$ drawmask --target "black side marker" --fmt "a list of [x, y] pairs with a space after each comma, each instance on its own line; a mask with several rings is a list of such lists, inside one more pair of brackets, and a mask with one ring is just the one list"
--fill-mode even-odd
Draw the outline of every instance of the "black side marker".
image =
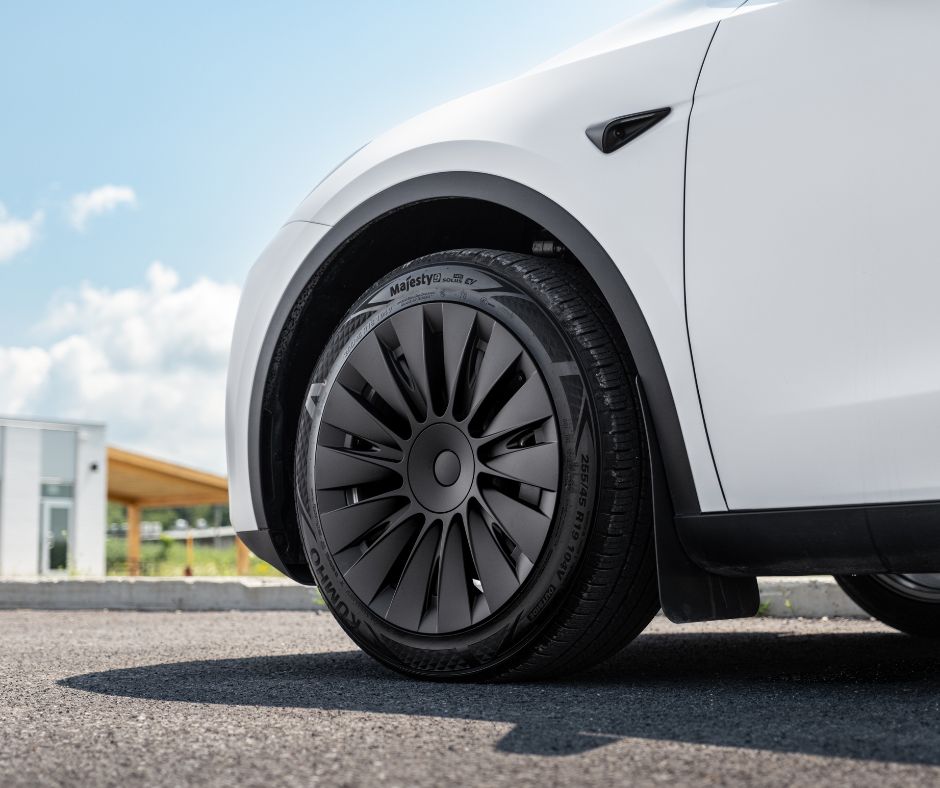
[[593, 125], [586, 129], [586, 135], [597, 148], [606, 154], [614, 152], [650, 129], [670, 114], [672, 108], [667, 107], [659, 109], [633, 114], [616, 118]]

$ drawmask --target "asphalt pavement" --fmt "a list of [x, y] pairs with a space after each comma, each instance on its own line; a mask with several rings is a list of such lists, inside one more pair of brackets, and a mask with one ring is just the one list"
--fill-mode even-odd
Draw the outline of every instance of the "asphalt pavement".
[[523, 786], [644, 785], [939, 785], [940, 777], [940, 649], [935, 643], [913, 640], [869, 621], [756, 619], [678, 628], [659, 618], [628, 650], [595, 671], [551, 683], [498, 685], [422, 683], [397, 676], [362, 655], [324, 612], [188, 613], [0, 611], [0, 786], [277, 785]]

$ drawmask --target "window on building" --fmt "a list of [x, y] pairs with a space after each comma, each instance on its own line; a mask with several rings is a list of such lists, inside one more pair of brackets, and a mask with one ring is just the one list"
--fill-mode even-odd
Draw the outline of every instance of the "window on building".
[[76, 459], [76, 432], [69, 430], [52, 430], [46, 429], [42, 431], [41, 456], [41, 476], [44, 482], [67, 484], [71, 484], [75, 482]]

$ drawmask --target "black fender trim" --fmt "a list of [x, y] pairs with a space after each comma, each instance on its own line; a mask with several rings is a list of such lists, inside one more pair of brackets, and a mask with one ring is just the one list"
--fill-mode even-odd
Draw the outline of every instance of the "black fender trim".
[[244, 531], [236, 533], [237, 538], [241, 539], [253, 554], [289, 577], [293, 577], [294, 573], [284, 564], [273, 541], [271, 531], [266, 530]]
[[636, 385], [648, 441], [654, 525], [654, 534], [660, 603], [664, 613], [673, 623], [689, 623], [701, 621], [750, 617], [758, 612], [760, 600], [756, 577], [726, 577], [707, 571], [690, 559], [680, 541], [664, 468], [654, 427], [647, 415], [649, 409], [641, 381], [637, 378]]
[[628, 344], [648, 398], [650, 415], [657, 434], [673, 510], [685, 514], [698, 514], [701, 510], [674, 400], [658, 350], [646, 320], [627, 282], [607, 252], [582, 224], [560, 206], [542, 194], [519, 183], [493, 175], [469, 172], [451, 172], [427, 175], [403, 182], [373, 196], [355, 208], [328, 231], [299, 267], [282, 296], [263, 342], [254, 377], [249, 411], [249, 480], [257, 525], [262, 529], [268, 529], [269, 517], [262, 492], [261, 436], [264, 422], [263, 403], [272, 363], [278, 350], [280, 338], [303, 291], [343, 249], [349, 240], [363, 231], [374, 221], [402, 207], [426, 201], [453, 198], [468, 198], [493, 203], [514, 211], [545, 228], [587, 269], [608, 301]]
[[676, 526], [684, 549], [695, 563], [711, 572], [727, 576], [908, 573], [940, 571], [940, 501], [724, 512], [676, 517]]

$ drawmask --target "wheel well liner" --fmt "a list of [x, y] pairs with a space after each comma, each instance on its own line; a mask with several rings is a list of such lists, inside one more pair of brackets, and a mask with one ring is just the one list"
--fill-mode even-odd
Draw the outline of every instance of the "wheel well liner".
[[249, 416], [249, 479], [257, 526], [267, 532], [283, 567], [298, 582], [313, 582], [302, 552], [293, 498], [293, 456], [294, 434], [307, 383], [320, 351], [339, 321], [367, 285], [405, 262], [432, 252], [469, 246], [530, 253], [533, 240], [558, 240], [574, 263], [582, 265], [594, 279], [617, 319], [632, 354], [647, 395], [667, 475], [670, 495], [676, 513], [698, 514], [700, 507], [674, 401], [656, 345], [639, 305], [613, 260], [596, 240], [574, 217], [547, 197], [514, 181], [481, 173], [457, 172], [422, 176], [391, 187], [361, 204], [330, 229], [299, 267], [282, 296], [266, 335], [254, 377]]

